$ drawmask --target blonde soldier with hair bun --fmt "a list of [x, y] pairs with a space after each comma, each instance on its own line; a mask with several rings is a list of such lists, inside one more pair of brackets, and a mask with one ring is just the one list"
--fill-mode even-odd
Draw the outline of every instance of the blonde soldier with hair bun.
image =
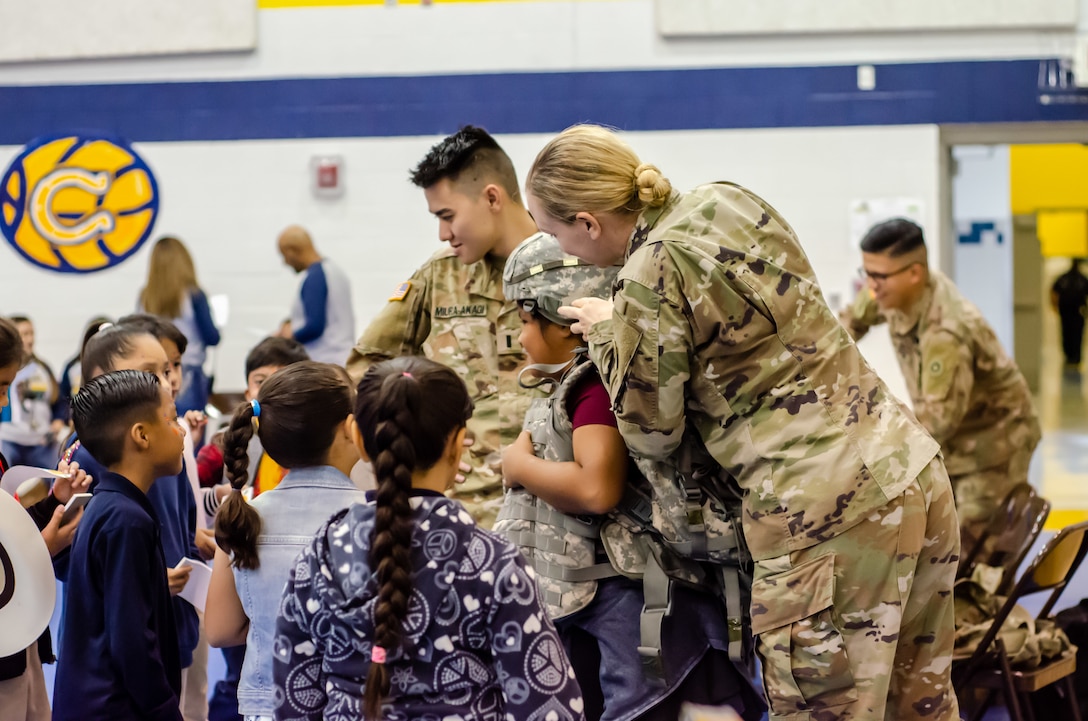
[[452, 492], [484, 527], [490, 529], [501, 501], [501, 448], [515, 441], [533, 392], [518, 388], [517, 376], [525, 364], [525, 355], [517, 339], [521, 328], [516, 306], [503, 297], [502, 276], [506, 259], [518, 244], [539, 231], [522, 203], [513, 163], [496, 141], [482, 128], [467, 126], [434, 146], [411, 173], [411, 181], [424, 191], [429, 210], [439, 221], [439, 240], [450, 245], [435, 254], [390, 296], [389, 303], [358, 339], [346, 366], [357, 381], [372, 363], [404, 355], [424, 355], [455, 369], [471, 390], [477, 411], [467, 425], [471, 446], [464, 453], [471, 470], [465, 470], [465, 480]]
[[657, 168], [643, 163], [615, 133], [595, 126], [574, 126], [542, 149], [528, 175], [528, 204], [541, 230], [554, 234], [565, 251], [601, 266], [622, 262], [612, 302], [584, 298], [561, 310], [589, 342], [590, 354], [609, 390], [624, 440], [650, 478], [661, 514], [654, 520], [676, 538], [710, 524], [735, 492], [743, 499], [742, 526], [755, 565], [749, 612], [772, 719], [956, 719], [958, 707], [950, 682], [953, 629], [952, 589], [959, 549], [954, 499], [936, 444], [875, 375], [825, 303], [806, 255], [789, 225], [768, 203], [744, 188], [728, 183], [706, 184], [686, 193], [675, 192]]

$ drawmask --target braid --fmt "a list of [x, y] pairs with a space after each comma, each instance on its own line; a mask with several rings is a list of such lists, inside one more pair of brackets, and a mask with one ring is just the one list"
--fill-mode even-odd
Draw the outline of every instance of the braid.
[[[385, 377], [382, 385], [374, 437], [378, 452], [373, 463], [377, 481], [375, 521], [369, 559], [379, 584], [378, 596], [374, 612], [375, 624], [374, 645], [389, 650], [397, 648], [403, 643], [403, 624], [412, 590], [411, 575], [411, 540], [413, 527], [412, 512], [409, 499], [413, 471], [416, 467], [416, 451], [410, 435], [420, 405], [421, 395], [419, 385], [412, 377], [396, 374]], [[371, 663], [365, 687], [364, 700], [364, 717], [369, 721], [380, 718], [381, 701], [389, 694], [389, 677], [384, 663]]]
[[372, 460], [377, 483], [375, 515], [368, 560], [378, 586], [374, 609], [373, 649], [363, 696], [364, 718], [369, 721], [380, 719], [382, 702], [391, 692], [385, 657], [404, 646], [404, 622], [412, 592], [412, 559], [411, 550], [414, 516], [409, 500], [414, 475], [434, 468], [471, 415], [474, 406], [463, 381], [452, 369], [421, 357], [403, 356], [371, 366], [359, 382], [354, 414], [366, 454]]
[[238, 406], [223, 439], [225, 469], [233, 490], [221, 504], [216, 514], [215, 525], [215, 536], [218, 546], [227, 553], [233, 555], [232, 565], [241, 569], [258, 569], [257, 543], [261, 530], [261, 519], [259, 514], [245, 499], [240, 492], [248, 480], [248, 446], [254, 434], [253, 421], [253, 408], [248, 402]]

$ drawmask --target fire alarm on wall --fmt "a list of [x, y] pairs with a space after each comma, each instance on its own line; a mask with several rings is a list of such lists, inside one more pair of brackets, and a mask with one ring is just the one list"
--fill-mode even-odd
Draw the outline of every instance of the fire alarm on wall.
[[344, 193], [343, 158], [338, 155], [314, 156], [311, 161], [312, 188], [315, 195], [319, 197], [339, 197]]

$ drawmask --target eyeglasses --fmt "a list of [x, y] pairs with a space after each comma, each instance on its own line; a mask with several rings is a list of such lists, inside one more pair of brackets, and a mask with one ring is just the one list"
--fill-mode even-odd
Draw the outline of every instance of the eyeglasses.
[[867, 278], [876, 282], [882, 282], [892, 277], [900, 274], [908, 270], [919, 263], [913, 262], [897, 270], [887, 273], [882, 273], [869, 270], [863, 267], [858, 267], [858, 274], [862, 279]]

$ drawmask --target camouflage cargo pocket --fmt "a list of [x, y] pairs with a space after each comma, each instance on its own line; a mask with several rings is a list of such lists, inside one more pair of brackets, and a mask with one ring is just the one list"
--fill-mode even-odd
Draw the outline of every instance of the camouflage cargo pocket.
[[604, 524], [601, 529], [601, 541], [605, 551], [614, 569], [624, 576], [634, 579], [641, 579], [644, 573], [649, 552], [648, 542], [642, 533], [634, 533], [621, 523], [612, 521]]
[[[635, 422], [644, 417], [656, 417], [657, 394], [653, 392], [635, 392], [633, 398], [628, 403], [628, 394], [632, 392], [630, 380], [631, 368], [638, 354], [644, 333], [637, 325], [620, 316], [612, 323], [615, 347], [623, 352], [616, 355], [613, 368], [601, 368], [601, 376], [608, 379], [606, 383], [615, 393], [613, 400], [613, 409], [618, 413], [634, 414], [634, 418], [629, 418], [629, 422]], [[637, 386], [644, 387], [647, 383], [654, 384], [658, 382], [657, 353], [641, 359]], [[616, 378], [622, 378], [622, 383], [616, 384]]]
[[758, 637], [757, 649], [762, 663], [764, 686], [774, 715], [786, 716], [800, 712], [831, 708], [856, 701], [858, 696], [842, 633], [835, 625], [833, 612], [834, 555], [830, 554], [809, 561], [789, 570], [754, 581], [752, 589], [752, 632]]

